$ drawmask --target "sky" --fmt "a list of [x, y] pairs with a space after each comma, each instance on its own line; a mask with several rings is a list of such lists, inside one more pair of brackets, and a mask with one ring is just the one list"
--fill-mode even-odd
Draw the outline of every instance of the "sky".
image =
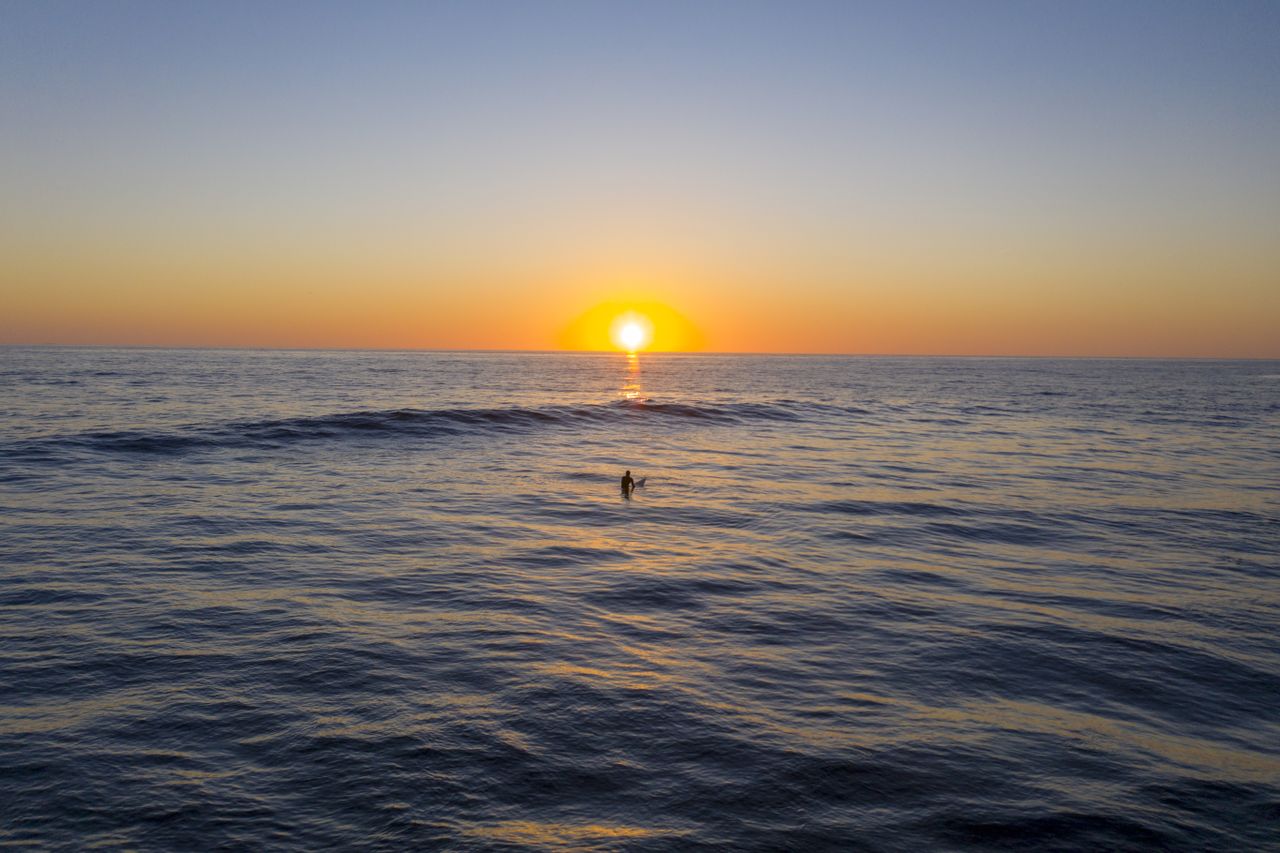
[[655, 349], [895, 354], [1280, 357], [1280, 2], [1082, 2], [573, 2], [307, 3], [0, 0], [0, 344], [529, 349], [606, 348], [609, 318], [638, 306], [652, 319]]

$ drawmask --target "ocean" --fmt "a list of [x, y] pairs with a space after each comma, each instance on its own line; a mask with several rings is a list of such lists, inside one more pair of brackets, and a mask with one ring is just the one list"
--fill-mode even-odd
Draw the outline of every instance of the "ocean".
[[[1280, 849], [1280, 362], [20, 348], [0, 351], [0, 843], [65, 849], [824, 850]], [[618, 486], [626, 469], [647, 482], [626, 499]]]

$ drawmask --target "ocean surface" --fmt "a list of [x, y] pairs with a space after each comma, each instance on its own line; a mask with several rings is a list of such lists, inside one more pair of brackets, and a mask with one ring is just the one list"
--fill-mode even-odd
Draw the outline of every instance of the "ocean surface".
[[[956, 359], [1, 348], [0, 377], [0, 843], [65, 849], [872, 850], [1280, 849], [1280, 362]], [[628, 500], [618, 490], [624, 469], [648, 481]]]

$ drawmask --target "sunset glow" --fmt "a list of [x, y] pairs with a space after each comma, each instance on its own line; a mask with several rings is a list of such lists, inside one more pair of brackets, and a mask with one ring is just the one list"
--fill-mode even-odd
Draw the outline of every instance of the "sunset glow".
[[687, 317], [666, 304], [650, 300], [620, 300], [599, 303], [578, 316], [562, 329], [557, 342], [560, 349], [584, 351], [625, 351], [693, 352], [705, 349], [701, 331]]
[[[217, 4], [175, 4], [138, 15], [110, 4], [15, 4], [0, 31], [0, 67], [11, 97], [0, 98], [0, 124], [9, 129], [0, 165], [0, 343], [617, 351], [609, 326], [617, 313], [637, 309], [654, 323], [645, 351], [1172, 356], [1280, 356], [1280, 191], [1280, 124], [1275, 121], [1276, 6], [1094, 13], [1056, 5], [1012, 6], [987, 19], [947, 4], [911, 11], [857, 4], [641, 5], [503, 6], [501, 27], [469, 4], [413, 5], [370, 17], [343, 6], [309, 10], [303, 21], [283, 6], [262, 10], [247, 29]], [[946, 50], [922, 53], [918, 47], [944, 31]]]

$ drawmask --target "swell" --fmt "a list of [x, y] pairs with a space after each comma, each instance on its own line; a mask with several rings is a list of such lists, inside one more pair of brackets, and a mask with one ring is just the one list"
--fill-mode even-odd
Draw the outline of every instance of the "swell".
[[412, 409], [342, 412], [313, 416], [211, 424], [198, 424], [167, 431], [140, 429], [85, 432], [47, 436], [8, 443], [7, 449], [13, 456], [31, 459], [56, 458], [67, 452], [83, 451], [131, 454], [176, 454], [206, 448], [274, 449], [305, 441], [334, 440], [363, 436], [390, 435], [426, 437], [530, 431], [547, 428], [616, 423], [624, 419], [646, 417], [672, 421], [698, 421], [731, 426], [752, 421], [799, 421], [818, 414], [852, 414], [851, 409], [790, 401], [705, 404], [630, 400], [573, 406]]

